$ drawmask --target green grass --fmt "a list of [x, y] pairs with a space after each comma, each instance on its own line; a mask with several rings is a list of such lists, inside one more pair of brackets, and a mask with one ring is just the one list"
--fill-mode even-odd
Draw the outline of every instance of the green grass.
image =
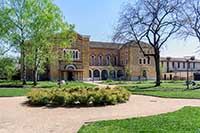
[[178, 111], [170, 113], [153, 116], [147, 117], [136, 118], [120, 120], [116, 120], [102, 121], [91, 123], [87, 125], [82, 126], [78, 133], [147, 133], [151, 132], [156, 133], [199, 133], [200, 131], [200, 116], [200, 107], [184, 107], [184, 108]]
[[[32, 82], [28, 81], [26, 85], [22, 88], [0, 88], [0, 97], [19, 96], [25, 96], [27, 92], [29, 92], [33, 87]], [[92, 87], [96, 86], [91, 84], [80, 82], [67, 82], [67, 84], [63, 85], [60, 86], [63, 88], [80, 86], [79, 87]], [[56, 88], [58, 87], [57, 82], [54, 82], [40, 81], [36, 87], [37, 88]], [[1, 85], [21, 85], [21, 82], [19, 81], [2, 81], [1, 79], [0, 84]]]
[[167, 91], [163, 90], [129, 90], [134, 94], [141, 95], [145, 95], [154, 96], [166, 98], [183, 98], [196, 99], [200, 99], [200, 90], [171, 90]]
[[[123, 83], [122, 84], [122, 80], [119, 85], [127, 89], [134, 94], [142, 95], [146, 95], [162, 97], [169, 98], [200, 98], [200, 91], [199, 89], [195, 90], [196, 87], [199, 87], [199, 85], [194, 87], [190, 86], [191, 89], [190, 90], [186, 90], [186, 86], [185, 81], [162, 81], [161, 86], [155, 87], [155, 85], [153, 81], [144, 81], [140, 82], [132, 81], [126, 81]], [[115, 83], [120, 81], [112, 81], [115, 82]], [[197, 83], [198, 84], [200, 84], [199, 80]]]
[[7, 89], [1, 88], [0, 91], [0, 97], [5, 97], [20, 96], [25, 96], [27, 93], [28, 92], [32, 89], [25, 88], [27, 89], [21, 89], [17, 88]]

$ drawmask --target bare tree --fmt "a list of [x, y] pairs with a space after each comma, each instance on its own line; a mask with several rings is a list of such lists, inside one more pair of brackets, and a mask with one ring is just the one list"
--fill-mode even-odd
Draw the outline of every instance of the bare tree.
[[[153, 56], [155, 61], [156, 77], [156, 86], [160, 86], [160, 49], [172, 35], [177, 32], [180, 28], [178, 25], [174, 16], [175, 12], [176, 12], [180, 5], [180, 2], [177, 0], [139, 0], [135, 3], [133, 4], [127, 3], [129, 4], [125, 5], [120, 15], [120, 16], [113, 39], [115, 41], [132, 42], [137, 43], [144, 56]], [[142, 42], [147, 42], [147, 46], [148, 45], [154, 49], [154, 52], [150, 54], [144, 52], [142, 45], [145, 44]]]
[[200, 43], [200, 1], [198, 0], [185, 0], [181, 7], [181, 10], [179, 10], [177, 17], [179, 23], [180, 23], [182, 27], [179, 33], [181, 35], [184, 37], [193, 36], [193, 37], [197, 37]]

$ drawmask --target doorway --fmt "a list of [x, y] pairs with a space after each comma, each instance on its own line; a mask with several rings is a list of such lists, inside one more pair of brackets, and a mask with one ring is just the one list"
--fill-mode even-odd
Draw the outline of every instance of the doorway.
[[67, 80], [69, 81], [73, 81], [74, 80], [73, 77], [73, 72], [69, 71], [68, 74]]

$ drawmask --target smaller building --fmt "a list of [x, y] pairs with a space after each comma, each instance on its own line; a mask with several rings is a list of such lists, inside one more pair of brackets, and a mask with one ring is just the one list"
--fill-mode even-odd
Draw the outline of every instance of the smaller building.
[[200, 80], [200, 60], [198, 59], [191, 60], [187, 60], [184, 58], [180, 58], [166, 57], [162, 57], [160, 62], [161, 64], [161, 71], [162, 75], [161, 75], [163, 80], [186, 80], [187, 78], [187, 72], [188, 70], [188, 75], [190, 80]]

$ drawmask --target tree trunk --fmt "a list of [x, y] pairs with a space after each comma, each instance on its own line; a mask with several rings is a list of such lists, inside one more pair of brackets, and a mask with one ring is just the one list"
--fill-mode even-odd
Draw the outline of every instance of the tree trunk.
[[37, 63], [38, 63], [37, 60], [38, 60], [37, 56], [38, 52], [37, 54], [38, 51], [36, 47], [35, 51], [34, 60], [34, 64], [33, 77], [33, 85], [36, 86], [37, 84], [38, 68]]
[[22, 44], [21, 47], [22, 45], [21, 52], [21, 56], [22, 60], [21, 67], [21, 78], [24, 86], [25, 84], [26, 86], [26, 55], [25, 50], [23, 42]]
[[37, 84], [37, 79], [38, 73], [37, 68], [34, 68], [33, 75], [33, 81], [34, 81], [33, 85], [36, 86]]
[[156, 77], [156, 85], [154, 86], [160, 86], [160, 78], [161, 80], [160, 75], [161, 77], [160, 72], [160, 54], [159, 49], [157, 50], [155, 50], [155, 56], [154, 57], [155, 61], [155, 65]]

